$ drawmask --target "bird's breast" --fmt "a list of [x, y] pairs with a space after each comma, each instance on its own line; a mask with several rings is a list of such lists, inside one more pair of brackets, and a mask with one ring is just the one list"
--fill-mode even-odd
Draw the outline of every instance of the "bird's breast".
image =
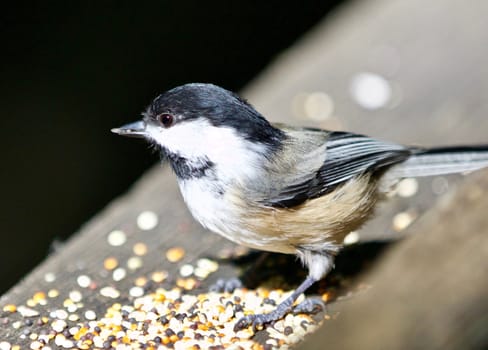
[[266, 207], [254, 202], [249, 198], [234, 185], [227, 188], [217, 187], [221, 182], [208, 180], [204, 178], [180, 181], [180, 188], [184, 199], [193, 216], [206, 228], [221, 235], [234, 242], [256, 249], [285, 253], [295, 253], [300, 250], [306, 249], [316, 251], [335, 251], [342, 242], [345, 235], [361, 226], [372, 213], [378, 199], [375, 182], [370, 180], [369, 176], [363, 176], [347, 183], [332, 193], [324, 195], [318, 198], [309, 200], [298, 206], [291, 208], [280, 208]]
[[287, 253], [294, 253], [294, 249], [290, 248], [290, 246], [278, 236], [274, 237], [263, 235], [248, 224], [249, 213], [252, 212], [246, 202], [235, 189], [228, 189], [218, 186], [216, 182], [202, 178], [203, 179], [180, 180], [179, 185], [184, 200], [192, 215], [204, 227], [236, 243], [256, 249]]

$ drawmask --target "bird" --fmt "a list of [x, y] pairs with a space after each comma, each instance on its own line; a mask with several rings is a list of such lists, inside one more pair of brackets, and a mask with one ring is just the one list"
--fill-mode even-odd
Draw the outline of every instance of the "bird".
[[[296, 255], [308, 270], [307, 278], [270, 313], [248, 315], [236, 321], [235, 331], [251, 327], [258, 328], [280, 319], [293, 310], [296, 299], [312, 285], [324, 277], [334, 267], [334, 258], [341, 249], [345, 235], [360, 228], [374, 213], [375, 208], [396, 183], [405, 178], [471, 172], [488, 166], [488, 145], [454, 146], [427, 148], [406, 146], [346, 131], [332, 131], [316, 128], [294, 126], [270, 122], [248, 102], [235, 93], [213, 84], [205, 83], [190, 83], [176, 87], [157, 96], [142, 114], [142, 119], [111, 130], [118, 135], [145, 139], [158, 149], [163, 159], [167, 160], [175, 173], [182, 197], [193, 217], [204, 227], [238, 244], [258, 250]], [[312, 311], [316, 306], [313, 299], [305, 299], [301, 311]]]

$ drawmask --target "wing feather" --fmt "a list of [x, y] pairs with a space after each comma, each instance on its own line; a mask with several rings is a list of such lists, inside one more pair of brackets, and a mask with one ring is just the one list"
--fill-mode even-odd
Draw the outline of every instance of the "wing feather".
[[330, 192], [335, 188], [356, 177], [366, 173], [376, 173], [396, 164], [403, 162], [412, 154], [411, 150], [401, 145], [381, 141], [361, 135], [345, 132], [330, 132], [325, 143], [325, 160], [314, 169], [309, 167], [310, 159], [305, 155], [296, 162], [295, 168], [305, 172], [300, 176], [296, 177], [296, 181], [292, 183], [285, 183], [284, 186], [263, 201], [265, 205], [276, 207], [292, 207], [300, 204], [309, 199], [316, 198]]

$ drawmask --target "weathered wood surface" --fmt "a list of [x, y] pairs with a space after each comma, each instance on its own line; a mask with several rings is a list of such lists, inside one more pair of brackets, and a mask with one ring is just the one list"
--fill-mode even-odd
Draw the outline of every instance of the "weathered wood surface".
[[300, 349], [323, 349], [323, 344], [332, 349], [481, 349], [488, 345], [487, 321], [488, 309], [487, 297], [488, 293], [488, 217], [485, 212], [488, 207], [488, 171], [475, 175], [452, 194], [447, 196], [408, 230], [412, 237], [398, 244], [389, 251], [374, 270], [363, 278], [374, 288], [367, 292], [340, 306], [340, 316], [309, 338]]
[[[343, 8], [277, 59], [275, 63], [244, 91], [245, 96], [271, 120], [351, 130], [398, 142], [423, 145], [486, 142], [488, 133], [488, 67], [486, 63], [488, 44], [487, 2], [454, 0], [412, 1], [371, 0], [354, 2]], [[58, 302], [63, 302], [70, 290], [77, 289], [76, 277], [81, 274], [90, 275], [99, 287], [115, 285], [125, 298], [136, 277], [164, 269], [175, 275], [181, 263], [194, 262], [197, 257], [215, 257], [222, 249], [233, 246], [220, 237], [206, 232], [193, 221], [181, 200], [173, 177], [168, 170], [158, 166], [148, 172], [127, 195], [117, 200], [83, 227], [78, 234], [0, 299], [2, 306], [9, 303], [21, 305], [37, 291], [55, 288], [62, 292]], [[365, 327], [357, 335], [355, 328], [366, 323], [376, 324], [377, 317], [384, 333], [388, 333], [387, 322], [400, 310], [381, 308], [377, 302], [392, 289], [390, 301], [401, 286], [414, 293], [423, 293], [427, 297], [414, 299], [417, 303], [411, 310], [431, 309], [440, 311], [432, 315], [443, 317], [452, 309], [452, 320], [463, 311], [464, 303], [458, 303], [455, 297], [447, 305], [439, 295], [442, 291], [469, 300], [471, 274], [452, 276], [447, 275], [449, 267], [460, 266], [456, 271], [470, 271], [471, 264], [464, 254], [469, 248], [473, 255], [486, 262], [488, 256], [479, 225], [486, 203], [480, 200], [465, 201], [474, 210], [463, 215], [458, 206], [455, 212], [439, 210], [432, 214], [430, 223], [418, 226], [419, 233], [427, 237], [411, 239], [387, 255], [388, 266], [381, 265], [368, 277], [359, 277], [353, 281], [371, 281], [373, 290], [349, 307], [347, 301], [331, 307], [332, 312], [340, 310], [339, 319], [325, 323], [320, 335], [320, 347], [331, 339], [330, 348], [343, 348], [340, 335], [351, 339], [345, 344], [375, 347], [378, 333], [365, 337], [371, 329]], [[361, 231], [362, 240], [389, 239], [405, 235], [392, 229], [392, 219], [397, 212], [408, 211], [420, 217], [444, 197], [434, 193], [435, 179], [421, 180], [419, 194], [407, 199], [396, 197], [382, 207], [377, 218]], [[390, 107], [369, 111], [358, 106], [350, 94], [351, 79], [365, 70], [386, 77], [393, 88], [393, 101]], [[465, 218], [474, 225], [462, 225], [463, 233], [470, 237], [469, 244], [456, 255], [446, 248], [435, 254], [420, 255], [436, 242], [441, 231], [425, 232], [435, 220], [442, 221], [440, 215], [455, 216], [459, 226]], [[334, 103], [333, 117], [318, 123], [293, 114], [292, 102], [299, 93], [316, 91], [328, 93]], [[142, 257], [143, 265], [115, 284], [102, 264], [105, 258], [114, 255], [123, 266], [133, 254], [132, 247], [137, 242], [145, 242], [149, 248], [148, 254]], [[436, 319], [428, 318], [421, 333], [402, 333], [401, 324], [388, 340], [389, 348], [407, 348], [405, 334], [417, 337], [419, 347], [430, 339], [436, 345], [438, 328], [426, 327]], [[154, 211], [159, 217], [159, 226], [149, 231], [138, 230], [136, 223], [137, 214], [145, 210]], [[85, 307], [101, 313], [115, 301], [95, 293], [84, 300]], [[20, 337], [21, 330], [3, 326], [0, 330], [0, 339], [26, 346], [31, 341]], [[123, 229], [127, 234], [128, 241], [120, 248], [107, 245], [107, 234], [114, 229]], [[176, 264], [168, 263], [163, 254], [171, 246], [183, 246], [187, 252], [185, 258]], [[222, 268], [197, 290], [202, 290], [219, 276], [235, 276], [239, 270], [231, 264], [222, 264]], [[417, 244], [419, 249], [419, 265], [409, 268], [405, 264], [405, 252], [416, 252]], [[440, 275], [450, 282], [443, 288], [427, 288], [435, 282], [441, 283]], [[458, 176], [437, 183], [453, 185], [461, 180]], [[57, 281], [46, 283], [45, 274], [53, 272]], [[486, 297], [479, 300], [480, 310], [486, 310]], [[416, 275], [418, 279], [416, 289], [409, 285]], [[455, 280], [468, 284], [456, 289]], [[374, 300], [375, 309], [366, 305], [369, 299]], [[445, 346], [455, 348], [461, 344], [454, 342]], [[417, 233], [415, 224], [407, 234]], [[450, 231], [454, 238], [462, 240], [454, 231]], [[476, 237], [480, 238], [480, 245], [474, 244]], [[437, 280], [429, 280], [437, 271]], [[396, 277], [388, 283], [386, 276]], [[454, 220], [448, 227], [456, 228]], [[407, 323], [404, 331], [412, 330]], [[470, 329], [459, 327], [456, 332]], [[169, 287], [175, 281], [166, 281]], [[55, 308], [54, 303], [45, 308]]]
[[453, 194], [447, 196], [407, 231], [413, 235], [388, 251], [375, 269], [363, 279], [374, 288], [339, 306], [340, 315], [334, 322], [330, 322], [304, 342], [300, 349], [323, 349], [326, 343], [328, 348], [339, 349], [483, 349], [488, 345], [488, 300], [488, 217], [485, 212], [488, 207], [488, 171], [474, 175]]

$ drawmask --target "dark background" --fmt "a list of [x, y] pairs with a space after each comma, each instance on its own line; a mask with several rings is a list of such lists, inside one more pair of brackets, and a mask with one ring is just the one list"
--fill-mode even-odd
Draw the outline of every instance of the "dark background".
[[64, 240], [112, 199], [123, 192], [157, 159], [143, 142], [132, 142], [109, 133], [110, 128], [135, 120], [151, 99], [164, 90], [188, 82], [212, 82], [233, 90], [239, 90], [274, 58], [328, 13], [341, 0], [293, 1], [215, 1], [207, 2], [166, 0], [133, 3], [117, 1], [96, 2], [12, 2], [0, 11], [0, 81], [1, 179], [2, 189], [1, 214], [0, 295], [46, 257], [54, 242]]

